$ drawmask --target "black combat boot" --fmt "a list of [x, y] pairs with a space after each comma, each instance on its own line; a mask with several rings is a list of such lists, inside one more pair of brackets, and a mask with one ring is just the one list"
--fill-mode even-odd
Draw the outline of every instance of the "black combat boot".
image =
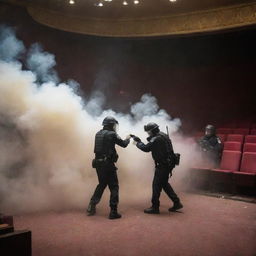
[[116, 208], [112, 208], [114, 209], [111, 209], [109, 216], [109, 219], [117, 219], [122, 217], [121, 214], [118, 213]]
[[174, 202], [174, 203], [173, 207], [169, 208], [168, 211], [170, 212], [174, 212], [182, 208], [183, 208], [183, 206], [179, 200], [178, 202]]
[[87, 210], [87, 216], [91, 216], [95, 215], [96, 211], [96, 205], [91, 203], [89, 203]]
[[159, 208], [160, 207], [152, 207], [154, 206], [151, 207], [144, 210], [144, 213], [151, 214], [159, 214], [160, 213]]

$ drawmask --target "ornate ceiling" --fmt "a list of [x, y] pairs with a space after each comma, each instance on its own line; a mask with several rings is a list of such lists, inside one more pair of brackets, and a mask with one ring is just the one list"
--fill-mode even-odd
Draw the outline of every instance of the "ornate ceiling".
[[71, 5], [69, 0], [5, 0], [14, 4], [21, 4], [26, 6], [30, 15], [38, 22], [48, 26], [67, 31], [93, 35], [120, 37], [137, 37], [154, 36], [186, 34], [215, 31], [240, 27], [256, 24], [256, 0], [176, 0], [174, 3], [169, 0], [138, 0], [139, 4], [134, 4], [134, 0], [126, 0], [127, 5], [122, 4], [125, 0], [102, 1], [103, 6], [95, 6], [102, 0], [71, 0]]

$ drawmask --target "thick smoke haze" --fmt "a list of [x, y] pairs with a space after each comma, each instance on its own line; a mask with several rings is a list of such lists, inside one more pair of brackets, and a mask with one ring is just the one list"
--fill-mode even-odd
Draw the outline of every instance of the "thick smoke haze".
[[[175, 151], [182, 154], [181, 166], [175, 168], [173, 183], [176, 189], [179, 181], [182, 188], [182, 179], [189, 167], [194, 164], [197, 157], [194, 141], [178, 133], [182, 122], [178, 119], [172, 119], [166, 111], [159, 108], [156, 98], [147, 94], [142, 96], [140, 101], [131, 106], [130, 113], [126, 114], [116, 112], [110, 109], [104, 111], [104, 104], [106, 100], [101, 92], [97, 91], [86, 101], [76, 93], [79, 86], [76, 82], [71, 80], [67, 83], [57, 83], [59, 79], [53, 68], [56, 63], [53, 55], [43, 51], [41, 46], [35, 44], [26, 52], [23, 43], [16, 38], [13, 29], [1, 27], [0, 34], [0, 211], [12, 214], [26, 212], [45, 210], [84, 209], [97, 183], [95, 170], [90, 166], [93, 158], [94, 138], [95, 134], [101, 127], [101, 122], [106, 115], [113, 115], [120, 123], [118, 134], [123, 138], [130, 133], [138, 135], [146, 142], [146, 135], [142, 127], [149, 122], [157, 122], [163, 132], [168, 124]], [[120, 157], [117, 165], [120, 182], [120, 203], [131, 202], [142, 199], [149, 203], [153, 170], [153, 161], [150, 154], [142, 153], [132, 143], [125, 149], [117, 148]], [[26, 56], [25, 67], [16, 59], [22, 54]]]

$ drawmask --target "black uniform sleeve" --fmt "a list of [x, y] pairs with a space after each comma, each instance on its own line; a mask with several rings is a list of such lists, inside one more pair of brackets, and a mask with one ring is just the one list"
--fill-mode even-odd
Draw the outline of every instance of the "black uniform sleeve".
[[150, 143], [145, 144], [142, 142], [138, 142], [136, 145], [139, 149], [145, 152], [149, 152], [152, 151], [153, 145], [155, 141], [155, 139], [152, 139], [148, 142]]
[[115, 138], [115, 144], [116, 144], [124, 148], [127, 147], [130, 142], [130, 139], [128, 139], [122, 140], [119, 135], [115, 134], [114, 140]]
[[214, 146], [214, 150], [215, 150], [219, 152], [221, 152], [223, 148], [223, 145], [219, 137], [216, 137], [216, 144]]

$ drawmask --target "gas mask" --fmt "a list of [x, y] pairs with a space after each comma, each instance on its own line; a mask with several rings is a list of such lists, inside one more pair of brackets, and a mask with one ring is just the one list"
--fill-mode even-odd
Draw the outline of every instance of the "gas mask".
[[153, 135], [152, 131], [147, 131], [149, 137], [151, 137]]

